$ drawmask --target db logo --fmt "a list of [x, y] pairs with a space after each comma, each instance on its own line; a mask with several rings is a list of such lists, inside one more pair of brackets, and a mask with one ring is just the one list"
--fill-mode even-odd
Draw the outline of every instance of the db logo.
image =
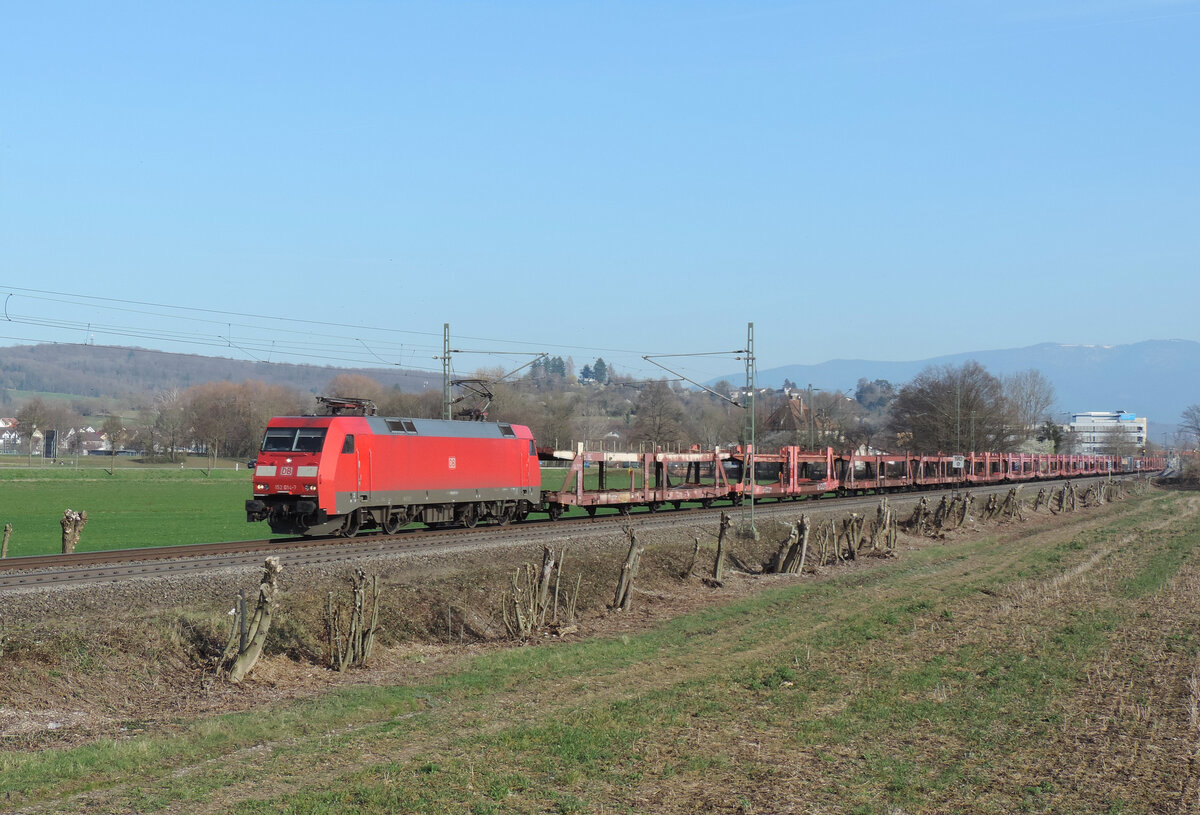
[[456, 457], [452, 456], [448, 460], [448, 467], [452, 470], [456, 469]]
[[280, 475], [285, 477], [293, 475], [294, 471], [293, 467], [288, 467], [284, 466], [286, 467], [281, 467]]

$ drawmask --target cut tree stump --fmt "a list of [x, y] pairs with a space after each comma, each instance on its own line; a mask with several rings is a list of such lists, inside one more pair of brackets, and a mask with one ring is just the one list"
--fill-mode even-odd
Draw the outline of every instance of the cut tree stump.
[[88, 518], [86, 511], [76, 512], [68, 508], [60, 522], [62, 529], [62, 554], [73, 554], [81, 536], [82, 531], [87, 522]]
[[260, 656], [271, 624], [274, 603], [278, 590], [278, 577], [283, 568], [278, 558], [273, 556], [267, 558], [264, 564], [264, 571], [260, 583], [258, 601], [252, 618], [246, 623], [247, 610], [244, 603], [239, 603], [239, 611], [235, 615], [231, 637], [219, 664], [227, 673], [231, 682], [240, 683], [256, 663]]

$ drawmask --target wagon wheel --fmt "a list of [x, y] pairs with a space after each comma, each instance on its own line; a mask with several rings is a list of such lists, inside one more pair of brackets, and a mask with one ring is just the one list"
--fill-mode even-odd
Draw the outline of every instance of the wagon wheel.
[[551, 521], [556, 521], [563, 515], [563, 507], [559, 504], [551, 504], [548, 510], [548, 514]]
[[710, 508], [713, 504], [713, 499], [709, 498], [705, 498], [701, 500], [701, 506], [704, 508]]
[[662, 504], [658, 502], [651, 502], [648, 506], [649, 511], [652, 513], [658, 512], [661, 508]]
[[597, 510], [597, 506], [588, 506], [584, 508], [589, 516], [590, 517], [595, 517]]
[[630, 513], [630, 508], [628, 504], [623, 504], [618, 506], [618, 514], [621, 516], [628, 516]]
[[339, 535], [343, 537], [350, 538], [354, 537], [359, 531], [361, 523], [358, 511], [354, 510], [347, 514], [339, 531]]
[[385, 534], [391, 535], [395, 534], [404, 526], [406, 521], [402, 516], [402, 513], [389, 511], [385, 513], [382, 525], [382, 529]]

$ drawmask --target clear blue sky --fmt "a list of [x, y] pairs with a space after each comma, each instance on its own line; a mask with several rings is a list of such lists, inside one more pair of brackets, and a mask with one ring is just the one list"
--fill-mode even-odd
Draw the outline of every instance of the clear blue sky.
[[[966, 0], [908, 2], [454, 3], [361, 2], [165, 3], [4, 3], [0, 8], [0, 290], [6, 309], [0, 344], [85, 341], [324, 365], [401, 364], [437, 369], [443, 323], [450, 323], [455, 348], [571, 354], [579, 367], [600, 355], [625, 373], [656, 375], [639, 355], [741, 349], [753, 320], [759, 368], [842, 357], [897, 360], [1045, 342], [1116, 344], [1155, 338], [1200, 338], [1200, 2], [1185, 0]], [[742, 369], [728, 358], [687, 358], [672, 364], [699, 378]], [[519, 365], [526, 357], [458, 355], [455, 369]]]

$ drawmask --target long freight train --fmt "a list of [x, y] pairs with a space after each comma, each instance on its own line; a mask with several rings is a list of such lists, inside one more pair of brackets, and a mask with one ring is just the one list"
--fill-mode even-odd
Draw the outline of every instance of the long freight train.
[[[963, 455], [864, 455], [786, 446], [768, 453], [740, 447], [690, 452], [621, 453], [538, 449], [528, 428], [516, 424], [377, 417], [363, 400], [324, 400], [331, 414], [273, 418], [269, 421], [255, 466], [252, 499], [246, 502], [247, 521], [267, 521], [274, 534], [354, 536], [364, 529], [391, 533], [410, 523], [472, 527], [481, 522], [501, 524], [524, 520], [531, 512], [544, 512], [554, 519], [571, 507], [581, 507], [593, 516], [601, 508], [624, 514], [640, 506], [652, 511], [693, 501], [707, 506], [716, 501], [783, 500], [828, 495], [950, 487], [1156, 471], [1164, 466], [1160, 458], [1006, 453], [974, 453]], [[565, 473], [559, 489], [542, 489], [542, 461]]]

